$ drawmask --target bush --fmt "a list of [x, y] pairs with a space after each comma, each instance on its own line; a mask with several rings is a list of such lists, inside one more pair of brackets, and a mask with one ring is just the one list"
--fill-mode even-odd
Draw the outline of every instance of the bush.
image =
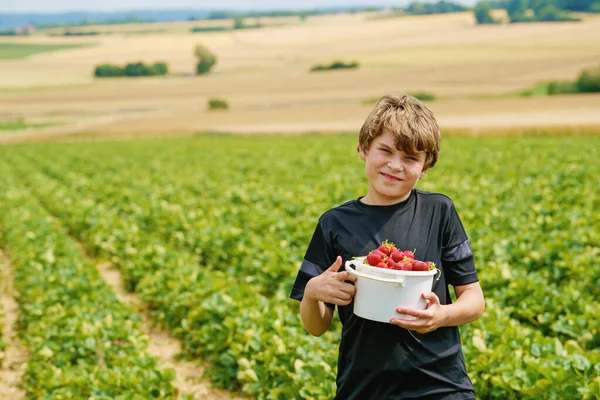
[[568, 81], [553, 81], [541, 83], [530, 89], [525, 90], [518, 93], [521, 96], [542, 96], [562, 94], [583, 93], [600, 92], [600, 67], [596, 67], [597, 68], [583, 70], [574, 82]]
[[595, 67], [597, 68], [583, 70], [577, 79], [575, 83], [576, 87], [579, 92], [584, 92], [588, 93], [593, 92], [600, 92], [600, 67]]
[[574, 82], [566, 81], [552, 81], [547, 84], [547, 95], [570, 94], [578, 92], [576, 84]]
[[117, 77], [128, 76], [132, 77], [166, 75], [168, 72], [168, 65], [163, 62], [158, 62], [152, 65], [147, 65], [141, 62], [129, 63], [124, 67], [108, 64], [103, 64], [96, 67], [94, 74], [97, 77]]
[[209, 110], [227, 110], [229, 109], [229, 105], [227, 101], [223, 99], [212, 98], [208, 100], [208, 106]]
[[208, 73], [216, 63], [216, 56], [205, 47], [199, 44], [195, 47], [195, 55], [198, 60], [196, 67], [196, 74], [200, 75]]
[[103, 64], [96, 67], [94, 74], [94, 76], [99, 77], [116, 77], [125, 76], [125, 72], [123, 68], [116, 65], [107, 64]]
[[473, 10], [475, 18], [476, 18], [477, 24], [494, 24], [495, 20], [490, 16], [491, 8], [490, 3], [486, 1], [482, 1], [477, 3]]
[[153, 72], [154, 70], [154, 75], [166, 75], [168, 72], [168, 66], [166, 63], [162, 62], [156, 62], [152, 67]]
[[203, 27], [194, 27], [189, 30], [193, 33], [200, 32], [215, 32], [229, 30], [229, 28], [224, 26], [205, 26]]
[[434, 94], [426, 92], [409, 92], [408, 94], [411, 96], [416, 98], [421, 101], [433, 101], [437, 98]]
[[567, 12], [559, 9], [553, 5], [546, 5], [536, 12], [536, 17], [537, 21], [555, 22], [562, 21], [580, 21], [580, 19], [572, 16]]
[[354, 69], [359, 67], [359, 63], [355, 61], [347, 63], [337, 60], [339, 61], [335, 61], [328, 65], [321, 65], [319, 64], [312, 67], [310, 71], [312, 72], [315, 71], [333, 70], [338, 69]]

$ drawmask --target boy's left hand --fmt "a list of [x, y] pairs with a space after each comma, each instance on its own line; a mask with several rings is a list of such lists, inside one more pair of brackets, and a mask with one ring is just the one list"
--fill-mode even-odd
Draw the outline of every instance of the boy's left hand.
[[432, 292], [422, 294], [423, 299], [425, 299], [427, 306], [425, 310], [418, 310], [407, 308], [398, 308], [396, 313], [408, 315], [418, 318], [411, 320], [406, 320], [394, 318], [390, 319], [390, 323], [409, 330], [415, 331], [422, 334], [430, 332], [442, 326], [447, 316], [443, 305], [441, 305], [438, 296]]

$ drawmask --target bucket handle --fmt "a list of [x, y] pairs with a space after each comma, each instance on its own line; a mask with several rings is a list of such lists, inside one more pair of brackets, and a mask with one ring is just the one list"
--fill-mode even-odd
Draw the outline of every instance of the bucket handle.
[[358, 262], [355, 260], [348, 260], [345, 264], [345, 269], [351, 273], [357, 276], [364, 278], [378, 281], [398, 284], [404, 288], [405, 282], [405, 276], [398, 276], [397, 279], [392, 279], [373, 276], [365, 274], [361, 272], [353, 267], [356, 267]]

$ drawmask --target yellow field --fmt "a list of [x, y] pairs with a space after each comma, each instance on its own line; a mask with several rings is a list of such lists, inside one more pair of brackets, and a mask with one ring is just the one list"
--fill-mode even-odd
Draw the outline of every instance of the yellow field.
[[[434, 93], [440, 99], [430, 104], [442, 124], [451, 127], [474, 127], [600, 124], [600, 95], [578, 95], [547, 98], [513, 98], [503, 95], [530, 87], [543, 80], [573, 80], [582, 69], [600, 65], [600, 17], [588, 16], [581, 23], [548, 23], [476, 26], [471, 12], [454, 14], [378, 19], [369, 14], [310, 17], [303, 23], [296, 19], [260, 20], [266, 24], [286, 24], [256, 30], [204, 33], [189, 33], [190, 26], [201, 26], [201, 22], [104, 26], [108, 31], [163, 30], [167, 32], [138, 35], [124, 33], [87, 37], [52, 37], [41, 34], [20, 38], [1, 38], [3, 42], [42, 43], [96, 43], [91, 47], [37, 54], [26, 59], [0, 61], [0, 119], [23, 117], [29, 122], [61, 122], [60, 126], [0, 134], [0, 139], [81, 131], [121, 134], [185, 132], [216, 130], [243, 132], [288, 132], [326, 130], [357, 130], [370, 107], [361, 104], [364, 100], [392, 91], [424, 91]], [[94, 80], [92, 73], [95, 65], [102, 63], [123, 64], [136, 61], [168, 63], [171, 75], [163, 78], [151, 78]], [[217, 55], [218, 63], [210, 76], [195, 77], [193, 49], [198, 42], [206, 45]], [[308, 73], [313, 64], [330, 62], [336, 59], [361, 62], [359, 70]], [[205, 103], [209, 97], [226, 98], [232, 108], [227, 112], [207, 112]], [[85, 27], [93, 32], [102, 27]]]

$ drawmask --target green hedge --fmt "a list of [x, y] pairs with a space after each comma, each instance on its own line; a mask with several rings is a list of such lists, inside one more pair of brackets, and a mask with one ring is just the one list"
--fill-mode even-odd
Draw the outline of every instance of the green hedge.
[[348, 62], [348, 63], [341, 61], [337, 60], [339, 61], [334, 61], [331, 63], [327, 65], [318, 64], [314, 66], [311, 68], [311, 72], [318, 71], [332, 70], [339, 69], [354, 69], [359, 67], [359, 63], [356, 61]]
[[151, 65], [148, 65], [141, 62], [129, 63], [122, 67], [117, 65], [105, 64], [98, 65], [95, 69], [94, 76], [102, 78], [107, 77], [120, 77], [127, 76], [131, 77], [148, 76], [153, 76], [166, 75], [168, 72], [168, 65], [163, 62], [158, 62]]

